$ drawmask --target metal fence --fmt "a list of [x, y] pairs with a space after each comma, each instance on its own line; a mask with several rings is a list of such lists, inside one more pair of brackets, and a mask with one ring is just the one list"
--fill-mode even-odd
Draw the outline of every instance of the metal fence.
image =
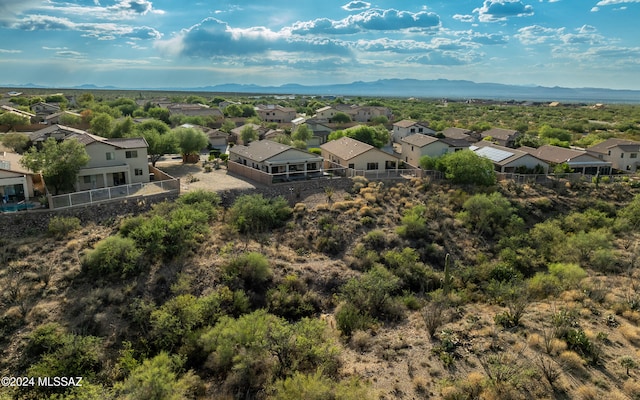
[[171, 194], [172, 193], [179, 193], [180, 189], [180, 179], [174, 178], [174, 179], [144, 183], [139, 183], [96, 189], [54, 196], [49, 196], [49, 209], [58, 209], [98, 203], [120, 199], [133, 196], [142, 196], [163, 193]]

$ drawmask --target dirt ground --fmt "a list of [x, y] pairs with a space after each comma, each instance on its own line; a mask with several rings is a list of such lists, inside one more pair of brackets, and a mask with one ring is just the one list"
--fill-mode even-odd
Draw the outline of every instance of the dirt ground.
[[181, 178], [181, 192], [187, 192], [191, 190], [202, 189], [216, 191], [222, 191], [234, 189], [252, 189], [260, 186], [258, 183], [252, 182], [233, 174], [227, 172], [226, 166], [222, 165], [219, 170], [214, 169], [210, 172], [205, 172], [201, 162], [196, 164], [184, 164], [178, 160], [170, 159], [172, 160], [158, 161], [156, 165], [157, 168], [176, 178]]

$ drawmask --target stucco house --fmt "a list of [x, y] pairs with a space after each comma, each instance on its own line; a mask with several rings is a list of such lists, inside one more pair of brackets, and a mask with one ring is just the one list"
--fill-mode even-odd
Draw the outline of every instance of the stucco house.
[[40, 103], [33, 104], [31, 107], [32, 112], [36, 114], [36, 116], [33, 122], [40, 122], [44, 121], [46, 117], [52, 114], [58, 113], [58, 112], [62, 111], [60, 106], [58, 104], [42, 102], [38, 102]]
[[515, 143], [517, 139], [521, 136], [521, 133], [516, 130], [505, 129], [499, 128], [492, 128], [492, 129], [485, 131], [480, 134], [482, 140], [489, 140], [497, 145], [511, 148], [515, 147]]
[[611, 138], [585, 149], [588, 153], [602, 160], [609, 161], [614, 169], [629, 172], [636, 172], [638, 169], [638, 154], [640, 154], [640, 142], [615, 138]]
[[10, 203], [26, 201], [34, 197], [34, 187], [33, 178], [34, 174], [25, 168], [20, 163], [21, 155], [15, 153], [5, 152], [0, 152], [0, 201]]
[[404, 119], [393, 124], [392, 135], [392, 141], [396, 143], [402, 143], [402, 139], [408, 136], [415, 134], [421, 134], [435, 136], [436, 132], [429, 128], [428, 122], [422, 122]]
[[325, 164], [326, 168], [335, 168], [339, 166], [356, 170], [373, 171], [380, 171], [392, 169], [397, 169], [400, 161], [397, 157], [381, 150], [373, 146], [348, 137], [342, 137], [342, 138], [325, 143], [320, 146], [322, 156], [325, 160]]
[[180, 115], [202, 117], [223, 118], [223, 112], [218, 108], [202, 104], [181, 104], [175, 103], [167, 105], [168, 110], [170, 115]]
[[487, 158], [492, 161], [497, 172], [506, 173], [525, 173], [537, 169], [541, 173], [547, 173], [549, 168], [548, 163], [524, 151], [497, 145], [488, 141], [480, 141], [468, 148], [473, 151], [478, 155]]
[[285, 107], [278, 105], [256, 105], [255, 110], [259, 118], [266, 122], [285, 123], [291, 123], [296, 117], [296, 109], [289, 107]]
[[609, 175], [611, 172], [611, 162], [606, 161], [587, 153], [585, 150], [570, 149], [557, 146], [548, 145], [544, 145], [537, 148], [532, 148], [524, 146], [518, 148], [548, 163], [552, 167], [561, 164], [566, 163], [574, 172], [591, 175]]
[[[249, 143], [249, 145], [236, 145], [229, 149], [229, 161], [244, 166], [261, 171], [266, 174], [272, 175], [274, 180], [303, 179], [307, 177], [318, 176], [322, 174], [322, 157], [294, 147], [268, 140], [262, 140]], [[229, 169], [234, 172], [252, 178], [251, 173], [244, 168], [234, 168], [233, 166]]]
[[77, 176], [76, 190], [80, 191], [136, 183], [146, 183], [150, 181], [148, 162], [147, 143], [144, 138], [117, 138], [109, 139], [86, 133], [70, 136], [66, 140], [75, 139], [84, 145], [90, 159], [89, 163], [80, 170]]
[[418, 133], [407, 136], [402, 139], [402, 160], [406, 163], [417, 168], [420, 164], [420, 158], [426, 155], [433, 158], [437, 158], [449, 152], [449, 145], [435, 137]]

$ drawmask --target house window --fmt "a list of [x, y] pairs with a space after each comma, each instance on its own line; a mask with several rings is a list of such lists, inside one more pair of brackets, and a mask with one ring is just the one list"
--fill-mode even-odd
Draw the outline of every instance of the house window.
[[348, 163], [348, 168], [351, 169], [355, 169], [355, 164], [351, 163], [349, 165]]
[[141, 169], [135, 169], [135, 176], [142, 176], [143, 174], [143, 170]]
[[631, 153], [630, 156], [630, 158], [634, 159], [637, 158], [637, 153]]
[[621, 153], [621, 158], [624, 158], [624, 153]]
[[137, 158], [138, 156], [138, 154], [137, 150], [133, 150], [129, 151], [125, 151], [127, 152], [125, 154], [127, 159], [132, 158]]
[[91, 182], [91, 176], [83, 176], [83, 183], [88, 184], [92, 183]]
[[115, 160], [115, 153], [113, 152], [107, 152], [106, 155], [106, 160]]
[[419, 128], [418, 132], [421, 133], [423, 133], [423, 128]]
[[378, 170], [378, 163], [367, 163], [367, 170]]
[[611, 150], [609, 150], [608, 153], [609, 157], [611, 154]]
[[410, 133], [415, 133], [415, 128], [411, 128], [410, 131]]

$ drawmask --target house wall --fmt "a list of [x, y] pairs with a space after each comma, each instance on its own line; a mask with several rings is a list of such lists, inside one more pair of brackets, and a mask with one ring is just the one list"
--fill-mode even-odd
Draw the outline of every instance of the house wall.
[[434, 158], [440, 157], [450, 151], [449, 146], [442, 142], [438, 141], [422, 147], [409, 144], [405, 142], [402, 143], [402, 160], [407, 163], [413, 166], [419, 166], [420, 158], [425, 155]]
[[[86, 170], [91, 168], [102, 169], [125, 166], [129, 176], [125, 177], [127, 183], [144, 183], [149, 182], [149, 173], [147, 148], [122, 149], [103, 143], [95, 142], [86, 146], [86, 150], [90, 158], [89, 163], [80, 171], [79, 176], [88, 174]], [[96, 187], [102, 187], [99, 185], [105, 185], [102, 174], [91, 170], [91, 174], [96, 174]], [[77, 190], [84, 190], [91, 189], [93, 185], [80, 182]], [[126, 151], [137, 151], [137, 157], [133, 158], [126, 158]], [[107, 160], [106, 154], [110, 152], [115, 154], [114, 160]], [[112, 178], [107, 178], [106, 186], [111, 186], [114, 184]], [[136, 170], [142, 171], [142, 175], [136, 175]]]
[[399, 161], [396, 157], [374, 148], [348, 160], [342, 159], [330, 153], [324, 149], [322, 149], [322, 156], [327, 161], [341, 165], [341, 166], [358, 170], [368, 170], [368, 163], [377, 163], [377, 169], [372, 170], [385, 170], [385, 166], [387, 161], [393, 162], [395, 167]]
[[425, 127], [417, 125], [412, 126], [407, 128], [398, 126], [393, 126], [393, 131], [392, 138], [393, 142], [402, 143], [402, 139], [406, 137], [414, 134], [419, 133], [427, 135], [434, 135], [435, 131]]
[[609, 155], [605, 154], [604, 159], [611, 162], [613, 168], [623, 171], [630, 171], [635, 172], [637, 169], [637, 164], [640, 160], [637, 152], [625, 152], [619, 147], [612, 147], [610, 150], [611, 154]]
[[543, 161], [529, 155], [524, 156], [510, 163], [506, 164], [501, 167], [499, 172], [514, 172], [515, 169], [519, 167], [524, 167], [532, 169], [538, 165], [542, 165], [546, 173], [548, 171], [549, 165]]

